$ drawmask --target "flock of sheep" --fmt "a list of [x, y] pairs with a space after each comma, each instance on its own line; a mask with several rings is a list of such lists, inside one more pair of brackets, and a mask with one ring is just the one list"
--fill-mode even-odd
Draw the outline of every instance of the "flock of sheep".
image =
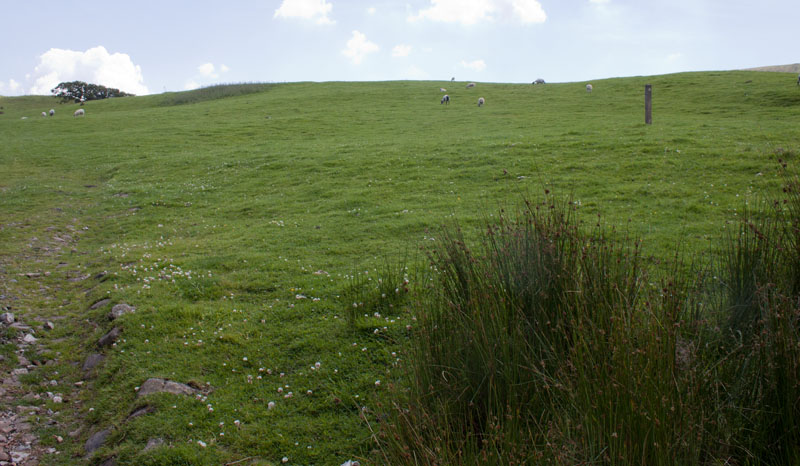
[[[441, 98], [440, 104], [449, 104], [450, 98], [448, 94], [446, 94]], [[485, 102], [484, 97], [479, 97], [478, 102], [478, 107], [484, 106]], [[477, 83], [471, 82], [466, 85], [466, 88], [469, 89], [475, 87]], [[440, 88], [440, 92], [447, 92], [446, 88]], [[454, 80], [455, 78], [451, 79]]]
[[[55, 110], [51, 108], [48, 112], [42, 112], [41, 115], [43, 117], [51, 116], [51, 117], [55, 115]], [[83, 116], [85, 115], [85, 111], [82, 107], [74, 112], [73, 116]]]
[[[448, 94], [446, 94], [441, 98], [440, 104], [449, 104], [450, 98]], [[478, 102], [478, 107], [482, 107], [485, 103], [484, 97], [479, 97]], [[590, 94], [593, 90], [592, 84], [586, 84], [586, 91]], [[477, 83], [471, 82], [466, 85], [466, 89], [474, 88]], [[546, 82], [542, 79], [538, 79], [532, 83], [535, 84], [543, 84]], [[440, 92], [447, 92], [446, 88], [440, 88]], [[798, 85], [800, 85], [800, 77], [798, 77]], [[451, 81], [455, 81], [455, 78], [452, 78]]]

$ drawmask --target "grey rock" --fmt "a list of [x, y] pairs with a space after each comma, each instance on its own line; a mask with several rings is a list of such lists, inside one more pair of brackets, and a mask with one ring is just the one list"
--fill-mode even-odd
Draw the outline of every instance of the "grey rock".
[[0, 323], [4, 324], [5, 325], [9, 325], [15, 322], [15, 317], [13, 313], [5, 312], [7, 313], [0, 314]]
[[110, 429], [103, 429], [89, 437], [84, 446], [86, 453], [89, 454], [103, 446], [111, 432]]
[[110, 320], [114, 320], [118, 318], [127, 313], [131, 313], [135, 311], [135, 308], [125, 303], [121, 303], [114, 306], [108, 316]]
[[185, 384], [158, 378], [149, 378], [140, 387], [137, 397], [146, 396], [155, 393], [170, 393], [180, 395], [194, 395], [196, 390]]
[[156, 448], [164, 444], [165, 442], [163, 438], [150, 438], [147, 443], [147, 444], [144, 449], [145, 452]]
[[54, 329], [54, 325], [53, 322], [49, 321], [48, 321], [44, 324], [43, 328], [47, 330], [52, 330]]
[[16, 450], [11, 453], [12, 461], [15, 463], [20, 464], [24, 462], [30, 455], [30, 453], [29, 452], [17, 451]]
[[102, 299], [91, 305], [89, 309], [91, 310], [95, 310], [101, 307], [108, 305], [111, 301], [110, 299], [106, 298]]
[[22, 341], [29, 344], [35, 343], [38, 340], [31, 334], [27, 334], [23, 337]]
[[9, 327], [17, 330], [24, 331], [32, 331], [31, 327], [21, 322], [14, 322], [9, 325]]
[[90, 354], [86, 359], [82, 367], [84, 372], [88, 372], [95, 368], [98, 365], [106, 358], [103, 354]]
[[7, 435], [14, 431], [14, 427], [9, 422], [5, 421], [1, 422], [0, 423], [0, 430], [3, 434]]
[[137, 417], [155, 412], [156, 408], [154, 406], [147, 405], [140, 407], [133, 411], [128, 417], [125, 421], [128, 421]]
[[11, 457], [5, 452], [1, 450], [0, 451], [0, 461], [2, 461], [7, 462], [11, 460]]
[[11, 387], [17, 387], [21, 386], [21, 383], [14, 377], [8, 377], [3, 379], [2, 383], [4, 386]]
[[115, 457], [109, 457], [111, 458], [107, 458], [104, 462], [99, 465], [101, 466], [116, 466], [117, 464]]
[[118, 339], [122, 332], [122, 329], [118, 327], [115, 327], [106, 334], [98, 340], [98, 346], [103, 347], [112, 345]]

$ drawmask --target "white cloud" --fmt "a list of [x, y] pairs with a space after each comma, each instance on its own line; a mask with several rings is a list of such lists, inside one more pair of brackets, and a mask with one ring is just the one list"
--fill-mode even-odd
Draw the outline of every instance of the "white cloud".
[[367, 13], [370, 15], [374, 15], [376, 12], [377, 11], [375, 7], [370, 7], [367, 9]]
[[408, 17], [410, 21], [426, 20], [441, 22], [459, 23], [463, 25], [472, 25], [484, 21], [490, 21], [516, 19], [524, 24], [535, 23], [543, 23], [546, 19], [546, 14], [538, 0], [432, 0], [429, 8], [419, 10], [418, 14]]
[[192, 90], [200, 88], [201, 85], [197, 82], [193, 80], [190, 80], [186, 82], [184, 86], [184, 90]]
[[540, 3], [535, 0], [512, 0], [512, 5], [514, 14], [521, 22], [526, 24], [531, 23], [542, 23], [546, 21], [546, 14]]
[[206, 63], [201, 65], [197, 68], [201, 76], [215, 78], [219, 76], [215, 72], [215, 66], [211, 63]]
[[225, 64], [220, 64], [218, 69], [212, 62], [208, 62], [197, 67], [198, 75], [195, 75], [193, 79], [188, 82], [187, 85], [192, 84], [197, 84], [193, 89], [200, 86], [195, 82], [198, 80], [206, 81], [220, 79], [220, 75], [229, 71], [229, 69]]
[[470, 62], [467, 62], [463, 60], [461, 62], [461, 66], [465, 68], [473, 70], [479, 72], [483, 71], [486, 67], [486, 63], [482, 59], [478, 59]]
[[610, 0], [589, 0], [590, 3], [597, 4], [605, 4], [610, 3]]
[[21, 88], [21, 84], [12, 78], [7, 82], [0, 81], [0, 92], [8, 92], [12, 95], [16, 95]]
[[673, 62], [681, 60], [683, 58], [683, 54], [679, 52], [669, 54], [666, 58], [666, 62]]
[[392, 57], [406, 57], [410, 54], [412, 47], [409, 45], [404, 44], [400, 44], [395, 46], [392, 50]]
[[378, 45], [369, 41], [364, 34], [356, 30], [354, 30], [351, 37], [348, 41], [344, 50], [342, 50], [342, 54], [349, 58], [356, 65], [360, 64], [368, 54], [378, 51], [379, 49]]
[[274, 17], [287, 19], [296, 18], [307, 20], [313, 20], [318, 24], [331, 24], [335, 23], [328, 16], [332, 9], [332, 5], [325, 0], [283, 0], [280, 7], [275, 12]]
[[148, 89], [144, 84], [140, 66], [134, 64], [129, 55], [122, 53], [109, 54], [103, 46], [97, 46], [84, 52], [52, 48], [39, 57], [39, 64], [35, 67], [33, 75], [34, 83], [30, 90], [30, 94], [49, 95], [51, 89], [61, 82], [78, 80], [118, 89], [122, 91], [139, 95], [148, 94]]

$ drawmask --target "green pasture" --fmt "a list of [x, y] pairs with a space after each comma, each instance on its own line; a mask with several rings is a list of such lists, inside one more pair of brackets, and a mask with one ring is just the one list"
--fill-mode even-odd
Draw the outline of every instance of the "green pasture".
[[[469, 90], [462, 82], [299, 83], [252, 85], [86, 102], [84, 118], [71, 116], [78, 106], [43, 97], [0, 97], [0, 300], [22, 319], [56, 322], [55, 330], [39, 335], [53, 364], [41, 367], [26, 379], [33, 392], [55, 391], [45, 382], [56, 379], [68, 402], [25, 401], [58, 411], [59, 423], [42, 427], [43, 443], [59, 449], [45, 464], [84, 464], [83, 444], [93, 432], [111, 427], [110, 439], [90, 459], [95, 465], [114, 455], [118, 464], [282, 464], [339, 465], [349, 459], [382, 463], [372, 433], [384, 394], [404, 362], [406, 342], [416, 317], [402, 306], [367, 312], [354, 328], [346, 323], [348, 290], [355, 281], [377, 280], [386, 264], [407, 264], [412, 288], [427, 245], [436, 243], [442, 225], [460, 224], [468, 237], [502, 209], [547, 195], [573, 200], [586, 223], [601, 222], [643, 240], [643, 252], [655, 262], [671, 259], [678, 248], [689, 259], [706, 255], [746, 206], [780, 190], [778, 158], [796, 165], [800, 147], [800, 92], [791, 73], [709, 72], [592, 81], [594, 92], [586, 93], [585, 82], [541, 85], [481, 83]], [[165, 395], [137, 398], [135, 389], [150, 377], [162, 377], [203, 389], [196, 398]], [[88, 309], [104, 297], [137, 309], [111, 324], [105, 316], [111, 308]], [[94, 342], [115, 324], [124, 330], [116, 346], [100, 351]], [[81, 369], [85, 357], [103, 351], [106, 361], [87, 378]], [[644, 125], [644, 84], [653, 85], [653, 125]], [[149, 438], [164, 438], [165, 445], [143, 453]], [[147, 404], [155, 410], [128, 420], [134, 410]], [[448, 89], [450, 105], [440, 105], [440, 86]], [[39, 116], [54, 107], [55, 117]]]

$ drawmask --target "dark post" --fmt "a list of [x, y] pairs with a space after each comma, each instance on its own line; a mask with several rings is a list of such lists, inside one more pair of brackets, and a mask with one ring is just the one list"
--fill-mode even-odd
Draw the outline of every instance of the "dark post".
[[652, 86], [649, 84], [645, 84], [645, 124], [652, 124]]

